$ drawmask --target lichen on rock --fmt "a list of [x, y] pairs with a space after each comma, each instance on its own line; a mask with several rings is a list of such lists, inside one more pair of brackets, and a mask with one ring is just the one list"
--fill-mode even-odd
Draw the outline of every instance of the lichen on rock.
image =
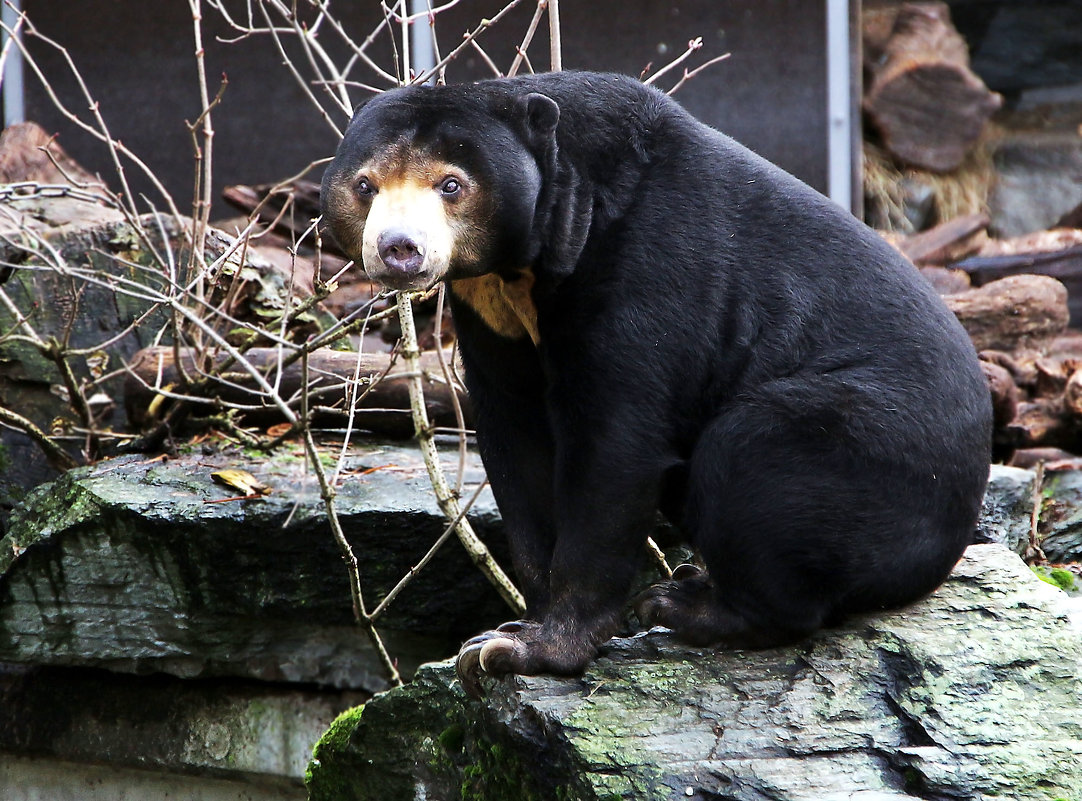
[[[513, 677], [486, 681], [486, 699], [470, 702], [458, 686], [450, 662], [422, 667], [412, 685], [373, 698], [348, 732], [322, 741], [309, 785], [312, 799], [544, 799], [727, 799], [754, 800], [987, 798], [994, 796], [1045, 801], [1082, 797], [1082, 726], [1078, 714], [1077, 689], [1082, 678], [1082, 635], [1062, 592], [1037, 579], [1018, 557], [998, 545], [972, 546], [945, 585], [931, 597], [902, 610], [852, 620], [791, 647], [754, 652], [687, 648], [660, 631], [610, 642], [582, 677]], [[333, 789], [322, 777], [335, 776]]]

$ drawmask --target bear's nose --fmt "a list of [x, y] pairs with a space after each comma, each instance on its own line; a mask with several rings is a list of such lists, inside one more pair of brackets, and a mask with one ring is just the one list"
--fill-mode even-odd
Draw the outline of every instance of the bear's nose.
[[418, 272], [424, 260], [425, 251], [423, 238], [415, 233], [400, 229], [391, 229], [380, 233], [377, 242], [377, 249], [379, 257], [387, 267], [395, 271], [405, 273], [414, 273]]

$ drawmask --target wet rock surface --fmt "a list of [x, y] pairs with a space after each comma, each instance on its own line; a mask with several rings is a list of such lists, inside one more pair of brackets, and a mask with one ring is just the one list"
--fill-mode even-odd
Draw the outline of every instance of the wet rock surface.
[[1082, 677], [1082, 622], [1064, 594], [1040, 581], [1017, 556], [999, 545], [973, 545], [947, 582], [935, 595], [903, 610], [854, 620], [791, 648], [754, 652], [687, 649], [660, 632], [612, 642], [582, 678], [526, 677], [487, 680], [485, 701], [469, 702], [456, 682], [450, 662], [424, 666], [411, 686], [378, 696], [362, 709], [345, 713], [317, 746], [308, 781], [311, 799], [469, 798], [474, 799], [877, 799], [1077, 798], [1082, 791], [1082, 724], [1078, 715], [1077, 688]]
[[1031, 514], [1034, 501], [1033, 495], [1037, 477], [1034, 471], [1000, 465], [992, 465], [988, 484], [974, 541], [978, 543], [998, 543], [1021, 555], [1028, 544], [1031, 525]]
[[[133, 673], [161, 672], [180, 677], [229, 676], [378, 691], [387, 686], [374, 651], [353, 620], [345, 565], [329, 530], [317, 483], [299, 453], [260, 459], [237, 453], [195, 453], [169, 460], [126, 457], [71, 471], [53, 484], [36, 490], [14, 514], [9, 535], [0, 542], [0, 662], [49, 666], [83, 666]], [[370, 609], [417, 563], [446, 527], [416, 448], [374, 446], [351, 457], [336, 501], [342, 525], [357, 555]], [[390, 653], [407, 675], [421, 662], [453, 654], [463, 638], [507, 617], [505, 606], [452, 537], [427, 570], [421, 570], [378, 622]], [[210, 473], [227, 468], [247, 469], [273, 490], [264, 498], [225, 500], [240, 493], [214, 482]], [[496, 506], [486, 489], [469, 515], [476, 529], [499, 550]], [[481, 478], [475, 460], [466, 472], [467, 487]]]

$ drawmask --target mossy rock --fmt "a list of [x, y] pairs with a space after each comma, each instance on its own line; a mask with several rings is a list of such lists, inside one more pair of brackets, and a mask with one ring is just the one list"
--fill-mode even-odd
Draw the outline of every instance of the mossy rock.
[[971, 547], [946, 584], [929, 598], [900, 611], [855, 619], [793, 647], [754, 652], [688, 649], [661, 632], [611, 641], [582, 677], [511, 677], [485, 680], [486, 698], [479, 703], [465, 698], [449, 662], [422, 667], [411, 685], [377, 696], [358, 714], [345, 718], [320, 742], [308, 781], [313, 801], [558, 799], [564, 801], [707, 799], [802, 801], [855, 797], [878, 801], [938, 798], [1082, 799], [1082, 742], [1077, 695], [1082, 682], [1082, 628], [1077, 609], [1062, 592], [1037, 579], [1018, 557], [997, 544]]
[[[70, 471], [52, 484], [32, 492], [14, 512], [8, 536], [0, 540], [0, 662], [101, 668], [140, 673], [159, 671], [180, 677], [233, 676], [271, 681], [305, 682], [373, 692], [387, 687], [380, 661], [352, 617], [348, 576], [329, 526], [317, 483], [301, 458], [257, 456], [237, 450], [197, 451], [166, 460], [125, 457]], [[336, 501], [340, 521], [357, 557], [367, 601], [372, 609], [422, 557], [447, 527], [436, 502], [416, 448], [374, 443], [351, 454], [345, 467], [357, 474], [339, 488]], [[450, 540], [389, 607], [378, 623], [391, 655], [408, 675], [421, 662], [445, 657], [478, 628], [506, 620], [509, 610], [456, 540]], [[226, 468], [245, 469], [274, 490], [264, 498], [221, 502], [238, 492], [217, 484], [210, 474]], [[499, 516], [490, 493], [485, 492], [471, 510], [470, 521], [505, 564]], [[466, 481], [477, 482], [481, 473], [472, 455]]]

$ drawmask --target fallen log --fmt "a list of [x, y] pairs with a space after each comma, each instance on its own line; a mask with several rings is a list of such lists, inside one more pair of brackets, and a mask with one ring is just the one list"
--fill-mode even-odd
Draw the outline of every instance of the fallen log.
[[995, 429], [1002, 428], [1012, 421], [1016, 414], [1020, 396], [1020, 392], [1009, 371], [999, 364], [982, 359], [980, 364], [990, 391], [993, 409], [993, 421]]
[[[316, 350], [308, 356], [310, 406], [313, 426], [344, 428], [349, 412], [348, 396], [357, 393], [355, 427], [393, 437], [408, 437], [414, 433], [407, 383], [408, 373], [390, 354]], [[175, 364], [173, 348], [151, 346], [135, 354], [125, 384], [124, 399], [129, 421], [142, 430], [153, 424], [170, 401], [160, 390], [173, 394], [186, 394]], [[247, 424], [268, 426], [285, 420], [281, 412], [262, 394], [253, 376], [235, 364], [212, 380], [203, 394], [208, 410], [215, 411], [234, 406]], [[299, 360], [284, 368], [279, 378], [277, 372], [282, 354], [277, 348], [253, 348], [243, 355], [267, 379], [298, 414], [303, 369]], [[445, 381], [436, 353], [425, 352], [420, 361], [426, 380], [426, 403], [430, 420], [435, 427], [458, 428], [452, 392]], [[193, 349], [180, 349], [185, 373], [192, 378], [199, 377]], [[465, 393], [458, 395], [468, 427], [473, 422]], [[211, 360], [211, 365], [223, 365], [227, 355], [221, 352]]]
[[1067, 381], [1064, 390], [1064, 402], [1066, 410], [1078, 418], [1082, 418], [1082, 370], [1075, 370], [1071, 375]]
[[[863, 102], [864, 111], [882, 137], [884, 145], [891, 154], [909, 164], [941, 173], [958, 168], [981, 134], [988, 119], [1002, 104], [1001, 96], [990, 91], [976, 74], [969, 69], [968, 47], [951, 23], [947, 4], [942, 2], [904, 3], [898, 10], [888, 36], [880, 43], [880, 33], [869, 30], [869, 46], [865, 62], [870, 78]], [[884, 21], [877, 15], [873, 24], [881, 30]]]
[[988, 215], [981, 213], [960, 216], [929, 229], [899, 240], [896, 246], [918, 267], [950, 264], [978, 252], [987, 239], [986, 230], [990, 222]]
[[995, 436], [999, 444], [1006, 444], [1017, 449], [1054, 447], [1078, 454], [1082, 447], [1082, 420], [1068, 409], [1063, 396], [1049, 398], [1038, 398], [1031, 402], [1019, 404], [1015, 418]]
[[[258, 217], [261, 222], [275, 227], [287, 239], [299, 237], [311, 226], [312, 220], [320, 215], [319, 184], [310, 181], [298, 180], [286, 185], [272, 184], [262, 184], [254, 186], [232, 185], [225, 187], [222, 192], [223, 199], [249, 216], [258, 209]], [[324, 250], [340, 254], [334, 243], [328, 237], [322, 244]], [[286, 209], [287, 203], [292, 208]]]
[[1055, 337], [1066, 329], [1068, 322], [1067, 290], [1061, 282], [1047, 276], [1037, 275], [1016, 275], [961, 293], [944, 297], [945, 302], [958, 318], [972, 339], [978, 351], [989, 349], [1008, 351], [1031, 347]]
[[[974, 285], [979, 286], [1011, 276], [1026, 273], [1050, 276], [1059, 280], [1067, 287], [1069, 295], [1068, 303], [1071, 320], [1076, 326], [1082, 324], [1082, 242], [1055, 249], [997, 253], [990, 247], [982, 250], [982, 254], [967, 258], [952, 265], [956, 269], [964, 270], [970, 277]], [[1011, 244], [1008, 240], [1002, 243], [989, 243], [995, 247], [1006, 249]], [[1060, 235], [1059, 239], [1070, 240]]]

